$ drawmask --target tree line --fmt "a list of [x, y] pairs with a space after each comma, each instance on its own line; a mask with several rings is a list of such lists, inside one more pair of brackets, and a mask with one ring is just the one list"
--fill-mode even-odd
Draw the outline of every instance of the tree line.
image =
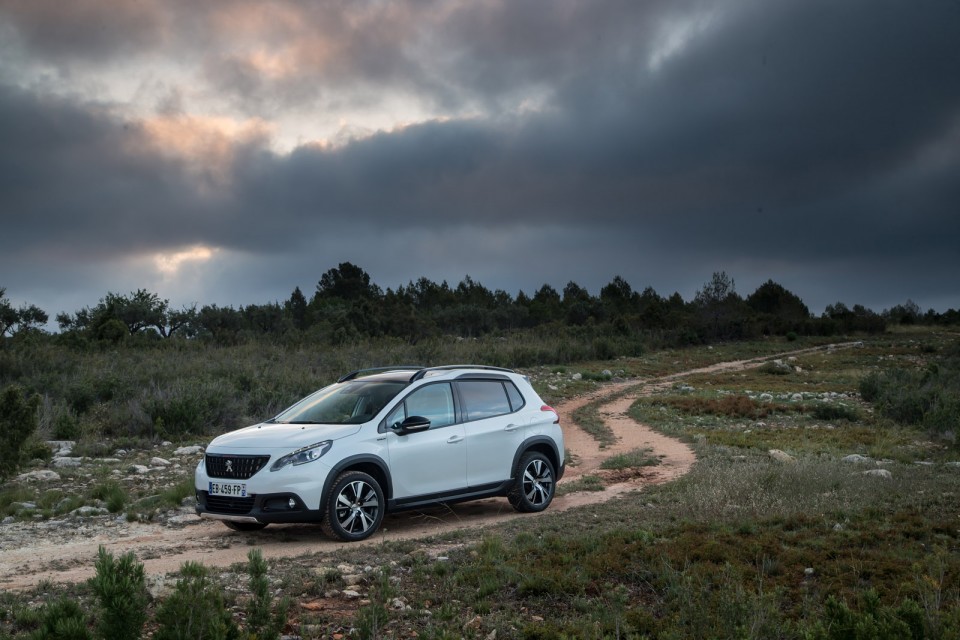
[[[179, 338], [210, 340], [226, 344], [264, 337], [275, 339], [314, 339], [333, 344], [387, 336], [413, 342], [441, 334], [468, 338], [527, 329], [591, 327], [595, 332], [626, 335], [638, 333], [658, 334], [664, 343], [689, 344], [751, 338], [763, 335], [825, 335], [883, 331], [888, 324], [960, 324], [960, 312], [952, 309], [944, 313], [924, 312], [912, 301], [878, 313], [859, 304], [849, 307], [841, 301], [829, 306], [816, 318], [798, 296], [770, 279], [744, 298], [736, 290], [734, 280], [724, 272], [716, 272], [689, 302], [676, 293], [664, 298], [651, 287], [638, 291], [618, 275], [595, 295], [571, 281], [560, 292], [546, 283], [530, 296], [521, 290], [515, 297], [500, 289], [491, 290], [468, 276], [455, 286], [422, 277], [403, 286], [382, 290], [361, 267], [346, 261], [323, 273], [309, 299], [297, 286], [285, 301], [236, 307], [212, 305], [171, 308], [169, 302], [144, 288], [127, 294], [107, 293], [95, 306], [56, 315], [61, 335], [76, 341], [120, 342], [134, 336], [141, 340]], [[13, 308], [0, 288], [0, 337], [43, 333], [49, 315], [32, 304]]]

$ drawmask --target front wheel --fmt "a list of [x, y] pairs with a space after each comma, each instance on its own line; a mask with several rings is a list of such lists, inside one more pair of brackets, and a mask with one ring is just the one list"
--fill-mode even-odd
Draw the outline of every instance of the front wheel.
[[325, 511], [321, 526], [325, 534], [333, 538], [345, 541], [359, 541], [367, 538], [379, 528], [383, 520], [385, 503], [383, 493], [379, 484], [371, 475], [358, 471], [347, 471], [337, 477], [327, 497]]
[[536, 452], [528, 452], [522, 456], [518, 465], [513, 487], [508, 495], [508, 499], [513, 507], [520, 512], [538, 512], [546, 509], [552, 500], [555, 492], [555, 476], [553, 466], [549, 459], [543, 454]]

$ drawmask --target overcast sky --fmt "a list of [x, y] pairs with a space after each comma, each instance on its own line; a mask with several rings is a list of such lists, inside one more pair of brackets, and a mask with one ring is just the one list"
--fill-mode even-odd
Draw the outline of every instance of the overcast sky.
[[0, 285], [14, 304], [35, 303], [51, 315], [94, 305], [107, 293], [147, 288], [179, 307], [188, 303], [242, 305], [285, 300], [296, 285], [310, 296], [323, 272], [346, 260], [361, 266], [385, 289], [423, 276], [455, 285], [465, 276], [512, 294], [574, 281], [594, 293], [619, 274], [633, 286], [691, 298], [715, 271], [726, 270], [744, 296], [770, 278], [799, 295], [816, 314], [837, 300], [881, 310], [911, 299], [927, 310], [960, 307], [960, 0], [501, 0], [291, 2], [160, 0], [0, 0]]

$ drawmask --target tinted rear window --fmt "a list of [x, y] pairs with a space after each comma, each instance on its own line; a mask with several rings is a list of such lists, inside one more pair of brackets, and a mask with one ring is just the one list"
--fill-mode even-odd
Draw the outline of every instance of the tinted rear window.
[[467, 420], [475, 420], [511, 413], [511, 406], [503, 383], [499, 381], [472, 381], [468, 380], [458, 382]]

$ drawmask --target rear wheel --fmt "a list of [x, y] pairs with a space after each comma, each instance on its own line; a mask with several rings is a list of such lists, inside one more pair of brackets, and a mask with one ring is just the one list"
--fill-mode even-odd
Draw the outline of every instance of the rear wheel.
[[371, 475], [358, 471], [347, 471], [337, 477], [327, 497], [324, 517], [321, 524], [323, 531], [330, 537], [345, 541], [357, 541], [365, 539], [374, 533], [380, 526], [384, 516], [385, 504], [383, 492], [379, 484]]
[[546, 456], [538, 452], [532, 451], [524, 454], [521, 458], [516, 471], [514, 485], [508, 495], [508, 499], [513, 507], [519, 512], [537, 512], [546, 509], [552, 500], [555, 492], [555, 475], [553, 465]]
[[225, 526], [235, 531], [244, 532], [260, 531], [268, 525], [263, 523], [240, 522], [226, 520], [222, 521]]

